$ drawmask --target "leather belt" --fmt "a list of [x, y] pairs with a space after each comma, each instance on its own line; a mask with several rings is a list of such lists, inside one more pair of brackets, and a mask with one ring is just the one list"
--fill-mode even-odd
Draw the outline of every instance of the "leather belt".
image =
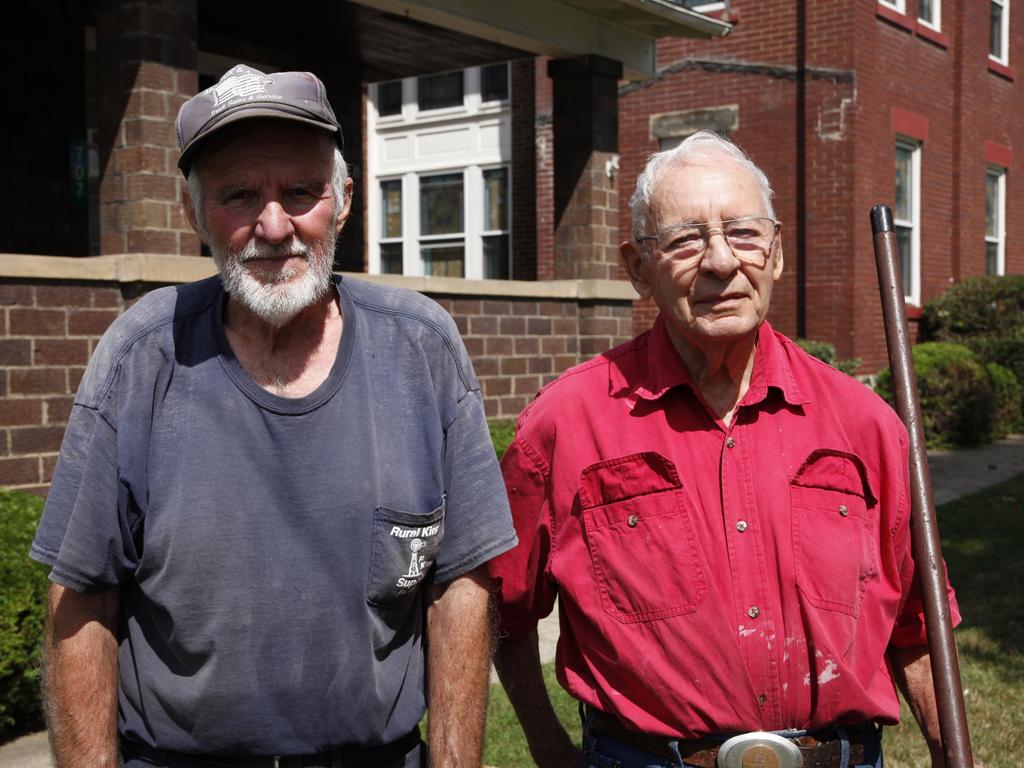
[[[676, 741], [680, 756], [687, 764], [702, 768], [716, 768], [718, 753], [723, 742], [709, 739], [676, 740], [671, 737], [640, 732], [628, 728], [614, 717], [598, 710], [591, 710], [590, 731], [596, 735], [604, 735], [638, 750], [669, 760], [676, 760], [676, 755], [669, 747], [669, 741]], [[792, 738], [802, 754], [804, 768], [839, 768], [841, 760], [842, 740], [834, 729]], [[863, 761], [866, 741], [873, 739], [875, 725], [871, 722], [853, 726], [844, 726], [849, 742], [849, 764], [854, 765]]]
[[346, 746], [315, 754], [274, 756], [223, 754], [192, 754], [159, 749], [135, 742], [122, 739], [121, 748], [123, 756], [143, 759], [156, 765], [171, 768], [287, 768], [382, 768], [395, 764], [411, 752], [420, 742], [420, 732], [418, 728], [389, 744], [371, 747]]

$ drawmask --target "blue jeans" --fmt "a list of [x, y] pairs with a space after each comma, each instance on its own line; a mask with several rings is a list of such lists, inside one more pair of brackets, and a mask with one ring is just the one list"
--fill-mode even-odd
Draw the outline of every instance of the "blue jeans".
[[[675, 757], [668, 759], [636, 749], [607, 735], [594, 733], [589, 729], [589, 717], [584, 720], [582, 759], [579, 768], [693, 768], [680, 757], [677, 739], [666, 737], [666, 744]], [[864, 763], [850, 763], [839, 768], [883, 768], [879, 728], [876, 738], [865, 744]], [[788, 736], [804, 735], [804, 731], [789, 731], [782, 734]]]

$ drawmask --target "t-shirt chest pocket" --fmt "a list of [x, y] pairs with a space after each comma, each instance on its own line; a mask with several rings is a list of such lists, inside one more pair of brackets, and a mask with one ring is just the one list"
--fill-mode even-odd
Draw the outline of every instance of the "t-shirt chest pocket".
[[444, 534], [444, 521], [445, 505], [442, 499], [442, 504], [427, 514], [407, 512], [379, 506], [374, 514], [372, 556], [367, 592], [367, 602], [380, 606], [399, 605], [407, 602], [431, 570]]
[[672, 462], [655, 452], [646, 452], [600, 462], [587, 467], [582, 471], [578, 494], [585, 538], [604, 611], [622, 623], [656, 620], [696, 611], [706, 596], [707, 585], [680, 479]]

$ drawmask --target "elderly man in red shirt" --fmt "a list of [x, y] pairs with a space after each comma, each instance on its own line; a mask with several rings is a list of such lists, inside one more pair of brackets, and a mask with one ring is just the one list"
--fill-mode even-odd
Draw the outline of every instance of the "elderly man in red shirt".
[[[767, 178], [734, 144], [704, 131], [650, 159], [631, 202], [635, 239], [620, 246], [625, 268], [641, 297], [652, 297], [661, 312], [652, 330], [565, 373], [525, 409], [502, 467], [521, 544], [491, 563], [504, 639], [497, 653], [498, 669], [539, 766], [881, 766], [879, 725], [899, 721], [898, 684], [920, 724], [936, 765], [942, 760], [923, 618], [909, 542], [908, 452], [906, 432], [894, 413], [865, 386], [809, 356], [766, 322], [773, 286], [783, 271], [782, 241]], [[554, 716], [540, 677], [535, 624], [552, 610], [557, 595], [561, 630], [556, 659], [559, 682], [583, 704], [583, 759]]]

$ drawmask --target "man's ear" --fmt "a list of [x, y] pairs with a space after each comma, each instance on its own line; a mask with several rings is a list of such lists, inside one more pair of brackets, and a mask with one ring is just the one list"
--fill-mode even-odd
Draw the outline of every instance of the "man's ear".
[[641, 298], [649, 298], [654, 292], [646, 273], [649, 259], [645, 254], [642, 245], [628, 240], [622, 242], [619, 247], [621, 262], [634, 288]]
[[350, 214], [352, 199], [353, 181], [351, 177], [347, 177], [345, 181], [344, 201], [342, 206], [337, 215], [335, 225], [336, 237], [340, 234]]
[[191, 226], [198, 236], [205, 242], [204, 235], [198, 223], [198, 218], [195, 208], [195, 204], [191, 197], [187, 183], [182, 185], [181, 203], [185, 214]]
[[773, 281], [777, 281], [782, 276], [784, 262], [783, 253], [781, 228], [776, 238], [775, 251], [775, 263], [773, 267]]

